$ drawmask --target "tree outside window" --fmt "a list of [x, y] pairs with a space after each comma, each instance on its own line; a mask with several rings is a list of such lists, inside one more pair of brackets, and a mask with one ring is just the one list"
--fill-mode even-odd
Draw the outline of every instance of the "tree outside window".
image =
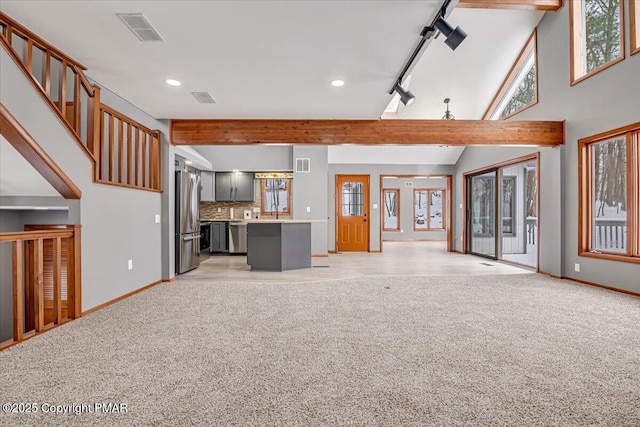
[[262, 195], [261, 202], [261, 214], [265, 215], [286, 214], [290, 214], [290, 179], [274, 179], [270, 178], [261, 180], [261, 191]]
[[494, 120], [507, 118], [537, 103], [537, 32], [534, 30], [516, 60], [512, 68], [499, 89], [484, 115], [482, 119], [487, 119]]
[[572, 63], [572, 83], [575, 83], [591, 75], [624, 58], [624, 46], [623, 42], [624, 28], [622, 23], [623, 11], [623, 0], [571, 0], [570, 4]]
[[640, 122], [629, 126], [584, 139], [579, 141], [579, 160], [581, 167], [579, 229], [579, 254], [585, 256], [640, 263], [640, 181]]
[[400, 231], [399, 201], [399, 189], [384, 189], [383, 194], [384, 206], [383, 231]]

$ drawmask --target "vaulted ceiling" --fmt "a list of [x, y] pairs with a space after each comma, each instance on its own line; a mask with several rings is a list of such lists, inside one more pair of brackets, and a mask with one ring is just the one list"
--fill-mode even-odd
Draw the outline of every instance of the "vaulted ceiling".
[[[433, 20], [444, 0], [335, 1], [119, 1], [2, 0], [1, 7], [3, 11], [85, 65], [91, 78], [157, 118], [254, 118], [375, 119], [380, 117], [392, 98], [388, 93], [417, 41], [422, 28]], [[453, 0], [448, 20], [453, 26], [460, 25], [469, 35], [455, 52], [445, 46], [442, 39], [432, 40], [411, 74], [410, 87], [417, 101], [409, 107], [400, 106], [396, 117], [437, 119], [444, 113], [443, 99], [450, 96], [452, 112], [460, 119], [479, 119], [483, 113], [527, 38], [542, 16], [542, 12], [518, 10], [455, 9]], [[164, 42], [141, 43], [115, 14], [142, 12], [164, 38]], [[200, 105], [190, 93], [209, 90], [218, 103], [213, 105]], [[163, 83], [168, 77], [182, 81], [181, 87], [171, 87]], [[337, 88], [329, 84], [332, 79], [343, 79], [347, 84]]]

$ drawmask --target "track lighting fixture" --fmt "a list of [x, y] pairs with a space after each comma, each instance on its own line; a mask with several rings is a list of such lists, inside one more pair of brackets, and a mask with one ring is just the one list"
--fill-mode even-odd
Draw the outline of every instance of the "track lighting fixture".
[[428, 40], [432, 38], [438, 29], [446, 37], [445, 43], [454, 51], [459, 45], [468, 35], [459, 27], [453, 29], [444, 19], [448, 8], [452, 0], [444, 0], [442, 5], [436, 16], [430, 25], [424, 27], [420, 34], [421, 37], [399, 75], [394, 85], [388, 92], [390, 94], [397, 92], [401, 97], [403, 104], [408, 105], [415, 99], [414, 95], [409, 92], [404, 90], [400, 85], [406, 75], [412, 68], [414, 63], [419, 57]]
[[409, 91], [402, 88], [399, 81], [398, 81], [394, 87], [394, 91], [397, 92], [400, 97], [401, 102], [406, 106], [408, 106], [415, 101], [415, 96]]
[[434, 25], [446, 38], [445, 43], [454, 51], [464, 39], [465, 39], [467, 35], [459, 26], [454, 29], [445, 21], [443, 17], [441, 17], [436, 20]]

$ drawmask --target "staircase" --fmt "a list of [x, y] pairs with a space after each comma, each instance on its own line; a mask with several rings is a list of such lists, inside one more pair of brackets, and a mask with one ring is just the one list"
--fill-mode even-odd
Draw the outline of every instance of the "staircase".
[[[101, 87], [91, 83], [84, 73], [85, 67], [0, 11], [0, 45], [30, 83], [84, 154], [91, 164], [91, 181], [96, 184], [160, 193], [161, 136], [159, 131], [150, 129], [100, 102]], [[23, 231], [0, 233], [0, 244], [9, 245], [12, 259], [12, 280], [11, 289], [13, 313], [12, 338], [0, 343], [1, 350], [78, 317], [82, 316], [81, 291], [81, 225], [25, 225]], [[80, 190], [2, 103], [0, 103], [0, 133], [65, 199], [79, 199], [83, 196]]]

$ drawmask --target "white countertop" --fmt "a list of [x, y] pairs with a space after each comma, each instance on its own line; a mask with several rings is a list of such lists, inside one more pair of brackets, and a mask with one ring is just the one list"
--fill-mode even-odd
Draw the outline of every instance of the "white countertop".
[[266, 218], [264, 219], [201, 219], [201, 222], [229, 222], [252, 223], [318, 223], [327, 222], [327, 220], [317, 219], [311, 219], [307, 220], [299, 219], [276, 219]]

